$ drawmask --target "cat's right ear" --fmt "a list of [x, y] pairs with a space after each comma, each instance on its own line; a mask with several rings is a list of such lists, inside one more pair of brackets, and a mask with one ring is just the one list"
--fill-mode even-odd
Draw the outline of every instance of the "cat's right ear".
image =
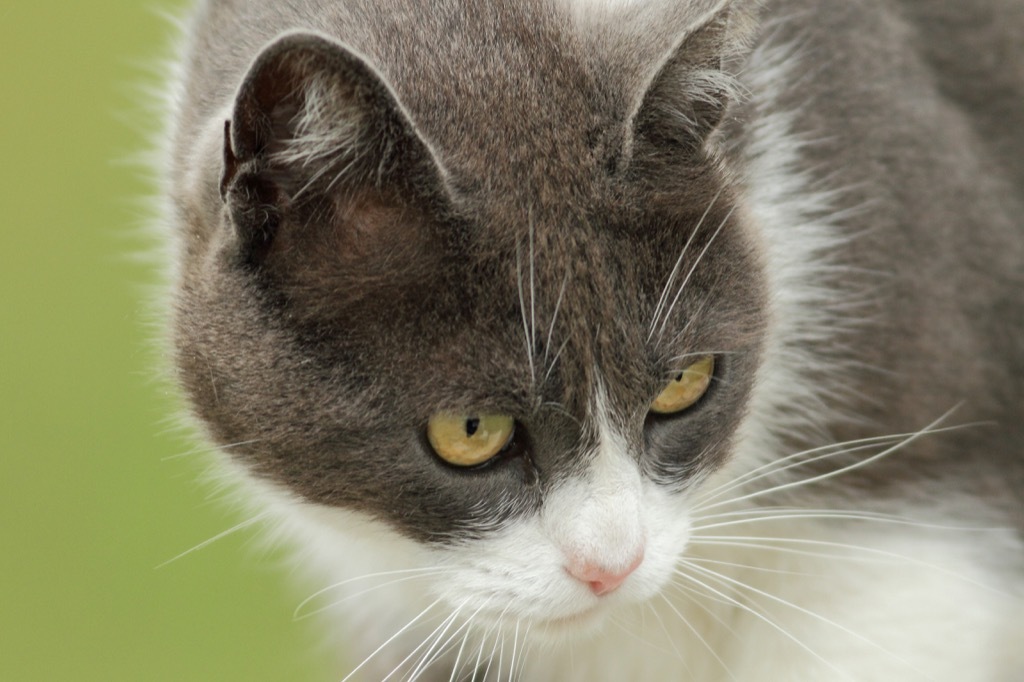
[[225, 123], [220, 191], [246, 260], [259, 263], [266, 256], [284, 223], [306, 210], [346, 210], [341, 205], [369, 192], [429, 191], [444, 188], [444, 173], [426, 141], [420, 135], [384, 78], [363, 58], [335, 39], [306, 31], [282, 35], [262, 50], [251, 66], [236, 95], [231, 119]]
[[717, 8], [686, 26], [648, 72], [629, 118], [633, 140], [649, 142], [649, 149], [672, 153], [697, 149], [703, 146], [722, 121], [728, 105], [739, 97], [740, 87], [734, 71], [739, 67], [748, 51], [756, 26], [756, 5], [746, 2], [720, 0]]

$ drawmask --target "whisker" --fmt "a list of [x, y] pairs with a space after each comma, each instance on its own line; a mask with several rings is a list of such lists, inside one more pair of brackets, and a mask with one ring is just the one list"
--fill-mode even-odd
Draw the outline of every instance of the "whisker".
[[918, 673], [924, 675], [924, 672], [902, 657], [887, 649], [873, 640], [841, 624], [818, 613], [793, 603], [787, 600], [754, 587], [746, 583], [688, 562], [682, 561], [690, 568], [710, 578], [724, 581], [742, 589], [747, 590], [820, 621], [837, 629], [872, 647], [898, 661]]
[[[511, 604], [502, 611], [496, 620], [496, 624], [493, 630], [495, 634], [495, 640], [488, 658], [483, 680], [487, 680], [492, 666], [495, 661], [495, 653], [498, 652], [499, 658], [504, 649], [504, 638], [501, 629], [501, 622], [511, 606]], [[499, 659], [498, 664], [498, 672], [500, 677], [501, 663]], [[499, 640], [501, 644], [501, 648], [499, 652]]]
[[693, 357], [703, 358], [710, 355], [715, 356], [736, 355], [736, 351], [731, 351], [709, 350], [710, 351], [689, 352], [674, 356], [668, 359], [668, 363], [674, 363]]
[[516, 259], [517, 285], [520, 308], [523, 325], [528, 364], [531, 375], [531, 380], [535, 380], [535, 373], [533, 353], [534, 348], [531, 339], [531, 332], [526, 310], [523, 279], [521, 265], [521, 248], [518, 240], [516, 243]]
[[702, 592], [695, 587], [683, 585], [677, 582], [673, 582], [672, 586], [677, 590], [698, 598], [689, 601], [702, 609], [705, 613], [719, 624], [736, 639], [741, 639], [738, 633], [723, 619], [700, 600], [707, 599], [730, 607], [731, 605], [716, 597]]
[[[471, 675], [471, 681], [476, 672], [479, 671], [482, 664], [483, 656], [483, 652], [486, 642], [486, 638], [490, 631], [490, 627], [481, 637], [481, 641], [477, 656]], [[486, 681], [486, 672], [482, 679]]]
[[665, 635], [676, 656], [686, 671], [689, 678], [693, 678], [694, 674], [684, 657], [677, 647], [674, 639], [657, 610], [652, 603], [648, 602], [651, 611]]
[[240, 441], [224, 445], [208, 445], [198, 446], [182, 452], [172, 455], [165, 456], [160, 460], [165, 462], [196, 455], [203, 455], [215, 452], [231, 450], [236, 448], [261, 442], [262, 438]]
[[687, 239], [671, 271], [660, 296], [653, 315], [651, 325], [647, 339], [650, 342], [659, 319], [669, 292], [681, 266], [683, 260], [690, 246], [723, 190], [721, 188], [714, 196], [692, 232]]
[[542, 384], [547, 382], [559, 359], [569, 340], [567, 337], [562, 343], [548, 367], [543, 378]]
[[533, 623], [530, 621], [524, 634], [524, 649], [521, 658], [520, 669], [516, 679], [522, 680], [526, 673], [527, 658], [532, 650], [534, 642], [530, 637], [530, 633], [532, 629]]
[[[673, 582], [669, 584], [678, 591], [694, 596], [717, 603], [732, 609], [733, 604], [712, 594], [708, 594], [704, 592], [699, 591], [696, 587], [684, 585], [678, 582]], [[728, 629], [735, 634], [733, 630], [721, 620], [716, 618], [720, 622]], [[709, 609], [701, 604], [701, 605], [709, 614], [713, 613]], [[696, 599], [692, 599], [693, 603], [700, 604]]]
[[718, 227], [693, 263], [678, 290], [672, 302], [664, 314], [662, 320], [659, 330], [659, 338], [663, 335], [668, 322], [675, 307], [696, 269], [736, 209], [734, 205], [728, 212]]
[[[747, 542], [757, 543], [774, 542], [786, 544], [820, 546], [835, 549], [844, 549], [867, 553], [889, 558], [930, 569], [984, 589], [998, 595], [1011, 597], [1010, 593], [978, 581], [935, 564], [902, 554], [864, 545], [859, 545], [807, 538], [794, 538], [759, 536], [699, 536], [690, 540], [692, 544], [704, 544], [713, 545], [731, 544], [735, 546], [750, 546]], [[765, 548], [771, 548], [770, 544]]]
[[456, 621], [462, 609], [468, 601], [468, 599], [461, 604], [444, 620], [440, 626], [424, 639], [424, 645], [428, 639], [433, 639], [432, 643], [419, 658], [415, 668], [408, 675], [407, 679], [411, 681], [418, 679], [421, 673], [447, 652], [445, 648], [457, 634], [461, 627], [442, 644], [441, 640]]
[[724, 599], [734, 606], [752, 615], [765, 623], [796, 644], [845, 679], [850, 679], [848, 675], [808, 646], [787, 630], [765, 615], [756, 610], [751, 606], [729, 596], [684, 571], [676, 571], [677, 575], [692, 582]]
[[810, 573], [769, 568], [765, 567], [726, 561], [694, 557], [688, 557], [687, 561], [692, 563], [703, 564], [710, 564], [773, 574], [792, 576], [812, 576], [817, 575]]
[[463, 637], [455, 663], [453, 666], [453, 677], [460, 668], [459, 661], [462, 656], [464, 648], [472, 633], [472, 623], [483, 610], [487, 607], [490, 602], [490, 597], [479, 606], [453, 634], [449, 639], [454, 639], [460, 631], [464, 631]]
[[[531, 213], [528, 226], [529, 256], [530, 312], [530, 336], [531, 348], [536, 348], [536, 335], [535, 286], [535, 262], [534, 239], [535, 224]], [[536, 383], [535, 376], [532, 376], [534, 383]]]
[[815, 509], [804, 510], [799, 508], [785, 509], [779, 513], [765, 513], [773, 508], [768, 508], [764, 510], [753, 510], [701, 517], [701, 520], [732, 515], [748, 517], [704, 525], [693, 526], [691, 530], [695, 532], [712, 529], [754, 523], [793, 519], [827, 519], [876, 522], [903, 525], [932, 530], [978, 532], [1005, 532], [1007, 528], [961, 526], [923, 522], [902, 516], [867, 511]]
[[344, 596], [314, 610], [304, 613], [299, 613], [306, 605], [319, 596], [347, 584], [358, 580], [385, 575], [389, 573], [401, 573], [401, 571], [395, 571], [369, 575], [351, 579], [337, 583], [322, 589], [304, 600], [298, 605], [293, 613], [293, 620], [300, 621], [315, 616], [350, 600], [371, 592], [400, 583], [431, 577], [444, 574], [447, 570], [437, 570], [414, 575], [393, 579]]
[[517, 618], [513, 639], [513, 643], [509, 667], [509, 678], [510, 680], [514, 679], [514, 673], [516, 662], [516, 657], [518, 652], [520, 625], [521, 627], [521, 620]]
[[[544, 346], [545, 351], [543, 364], [547, 365], [549, 351], [554, 330], [559, 313], [569, 276], [568, 270], [563, 277], [553, 314], [550, 323]], [[545, 382], [551, 370], [549, 365], [545, 378]]]
[[[673, 349], [678, 346], [683, 338], [689, 333], [692, 328], [702, 320], [708, 307], [708, 301], [704, 298], [682, 328], [674, 334], [672, 338], [666, 346]], [[661, 334], [659, 334], [659, 342], [661, 338]], [[663, 322], [667, 323], [667, 319]]]
[[[660, 653], [667, 655], [673, 655], [678, 658], [679, 662], [685, 666], [686, 662], [676, 646], [675, 643], [662, 622], [661, 625], [668, 641], [673, 650], [669, 651], [640, 636], [619, 619], [612, 616], [609, 619], [622, 633], [640, 643]], [[652, 604], [648, 601], [643, 604], [659, 617]], [[645, 610], [641, 612], [642, 623], [646, 623]], [[644, 625], [642, 625], [640, 630], [645, 631]]]
[[951, 415], [958, 408], [955, 407], [919, 431], [914, 433], [905, 439], [872, 456], [835, 470], [800, 480], [777, 485], [736, 498], [700, 507], [705, 510], [711, 509], [725, 505], [757, 498], [762, 496], [819, 482], [862, 468], [882, 459], [907, 446], [926, 435], [933, 433], [932, 429]]
[[301, 602], [295, 609], [295, 613], [298, 613], [304, 606], [317, 597], [325, 593], [346, 585], [364, 580], [381, 577], [386, 577], [396, 575], [421, 574], [426, 573], [432, 575], [445, 572], [452, 569], [442, 566], [433, 566], [429, 567], [392, 570], [368, 573], [343, 580], [333, 583], [315, 592]]
[[545, 401], [539, 406], [549, 408], [573, 421], [576, 425], [582, 427], [582, 424], [578, 418], [572, 414], [560, 403], [552, 401]]
[[155, 567], [155, 571], [161, 569], [178, 560], [187, 556], [239, 531], [252, 526], [271, 516], [271, 512], [265, 511], [235, 525], [227, 529], [181, 553], [163, 562]]
[[[706, 503], [718, 498], [730, 491], [766, 477], [785, 471], [833, 457], [856, 452], [876, 446], [898, 442], [913, 434], [908, 433], [867, 438], [825, 445], [802, 451], [777, 459], [772, 460], [723, 483], [699, 496], [694, 507], [694, 511], [705, 508]], [[805, 459], [801, 459], [809, 455], [816, 455]]]
[[723, 540], [706, 540], [702, 538], [691, 539], [691, 544], [698, 545], [706, 545], [720, 547], [732, 547], [748, 549], [756, 549], [770, 551], [777, 553], [814, 558], [819, 558], [831, 560], [839, 560], [856, 561], [861, 563], [882, 564], [894, 564], [899, 562], [895, 559], [889, 558], [856, 556], [848, 554], [843, 554], [824, 552], [817, 552], [746, 541], [738, 542], [731, 542]]
[[[468, 627], [463, 635], [461, 644], [452, 667], [452, 672], [449, 678], [449, 682], [455, 682], [461, 670], [461, 663], [463, 654], [470, 635], [470, 631]], [[472, 621], [472, 615], [467, 622], [467, 624]]]
[[726, 664], [714, 649], [700, 633], [663, 593], [661, 597], [672, 611], [677, 615], [682, 622], [695, 636], [719, 664], [731, 680], [736, 681], [736, 679], [730, 668]]
[[441, 602], [442, 598], [438, 598], [421, 611], [415, 616], [404, 626], [395, 633], [366, 657], [365, 657], [361, 663], [351, 670], [340, 682], [347, 682], [372, 659], [385, 648], [404, 633], [421, 619], [426, 614]]

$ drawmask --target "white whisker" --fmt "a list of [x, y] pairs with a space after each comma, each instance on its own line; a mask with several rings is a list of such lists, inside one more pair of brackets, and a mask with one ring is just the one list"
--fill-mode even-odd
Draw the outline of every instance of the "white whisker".
[[688, 677], [693, 678], [693, 672], [685, 658], [679, 650], [672, 635], [670, 633], [661, 616], [653, 604], [649, 602], [647, 604], [665, 635], [673, 651], [680, 662], [683, 666], [687, 673]]
[[569, 340], [567, 337], [562, 343], [559, 348], [547, 369], [543, 379], [542, 383], [546, 383], [548, 380]]
[[[435, 576], [443, 573], [443, 570], [436, 573], [429, 573], [398, 578], [375, 585], [344, 596], [306, 613], [300, 614], [299, 610], [316, 596], [309, 597], [297, 608], [293, 614], [293, 620], [298, 621], [307, 619], [336, 607], [346, 602], [377, 590], [393, 586], [397, 584], [414, 580]], [[331, 587], [335, 588], [341, 585], [341, 582]], [[319, 594], [325, 592], [322, 589]]]
[[696, 269], [715, 241], [723, 228], [728, 223], [736, 208], [734, 205], [725, 216], [718, 227], [691, 266], [686, 276], [680, 286], [671, 304], [670, 304], [662, 317], [661, 325], [658, 332], [659, 338], [663, 335], [668, 322], [675, 307]]
[[[720, 604], [727, 607], [731, 610], [733, 608], [733, 604], [712, 594], [699, 591], [696, 587], [684, 585], [678, 582], [672, 582], [671, 585], [675, 590]], [[714, 613], [711, 610], [699, 603], [696, 599], [692, 599], [692, 602], [699, 605], [703, 608], [710, 614]], [[728, 626], [723, 623], [726, 628], [735, 634], [731, 627]], [[716, 617], [717, 620], [722, 621]]]
[[490, 602], [489, 597], [479, 606], [453, 634], [448, 640], [454, 639], [460, 632], [464, 632], [462, 640], [456, 660], [453, 666], [453, 678], [460, 669], [459, 661], [462, 657], [463, 651], [469, 638], [472, 633], [472, 624], [479, 614]]
[[[528, 229], [529, 249], [529, 273], [530, 295], [530, 335], [531, 351], [536, 348], [536, 312], [535, 277], [534, 222], [531, 214], [529, 221]], [[536, 384], [536, 379], [533, 375], [534, 384]]]
[[531, 378], [535, 386], [535, 371], [533, 354], [534, 346], [532, 340], [530, 323], [527, 315], [523, 279], [521, 265], [521, 249], [520, 244], [517, 240], [516, 247], [516, 257], [517, 287], [525, 340], [525, 347]]
[[854, 561], [862, 563], [883, 564], [891, 564], [898, 563], [897, 559], [869, 556], [857, 556], [849, 554], [810, 551], [748, 541], [731, 542], [724, 540], [711, 540], [698, 536], [690, 542], [695, 545], [706, 545], [720, 547], [733, 547], [747, 549], [756, 549], [791, 555], [832, 560]]
[[160, 461], [168, 461], [188, 457], [195, 455], [203, 455], [215, 452], [235, 449], [243, 446], [262, 442], [262, 438], [240, 441], [224, 445], [199, 446], [176, 454], [163, 457]]
[[[463, 654], [470, 635], [470, 629], [467, 627], [463, 635], [461, 644], [452, 667], [452, 671], [448, 682], [455, 682], [458, 675], [461, 670]], [[467, 620], [467, 624], [472, 621], [472, 616]]]
[[529, 655], [533, 648], [534, 640], [530, 639], [530, 635], [532, 628], [532, 622], [527, 625], [526, 631], [524, 634], [524, 643], [525, 647], [521, 656], [521, 660], [520, 669], [517, 678], [522, 680], [526, 672], [526, 666]]
[[514, 679], [514, 672], [517, 660], [516, 658], [518, 653], [519, 641], [519, 635], [521, 623], [520, 619], [517, 619], [514, 632], [512, 649], [509, 667], [509, 678], [510, 680]]
[[703, 558], [692, 557], [688, 557], [686, 562], [700, 564], [709, 564], [736, 568], [758, 572], [790, 576], [810, 576], [815, 575], [810, 573], [769, 568], [765, 567], [726, 561]]
[[793, 642], [822, 663], [845, 679], [850, 679], [848, 675], [808, 646], [784, 628], [762, 613], [745, 604], [683, 571], [677, 571], [676, 574], [683, 578], [691, 581], [708, 591], [724, 599], [734, 606], [749, 613], [768, 625]]
[[[802, 451], [770, 461], [723, 483], [716, 487], [701, 494], [698, 498], [694, 507], [695, 511], [704, 508], [704, 504], [720, 497], [725, 493], [765, 477], [822, 460], [867, 449], [876, 445], [886, 445], [897, 442], [913, 434], [900, 434], [874, 437], [829, 444]], [[937, 434], [943, 430], [936, 430]], [[809, 455], [816, 455], [803, 459]]]
[[[505, 615], [511, 607], [511, 603], [501, 613], [496, 620], [493, 630], [495, 634], [495, 640], [490, 653], [487, 659], [487, 663], [484, 675], [482, 679], [487, 681], [492, 665], [495, 661], [495, 655], [499, 650], [499, 641], [501, 644], [501, 652], [504, 648], [504, 638], [500, 627]], [[498, 673], [500, 677], [501, 665], [500, 659], [498, 662]]]
[[252, 526], [260, 522], [269, 517], [272, 514], [268, 511], [256, 515], [231, 527], [179, 554], [163, 562], [155, 567], [156, 570], [161, 569], [174, 562], [206, 547], [222, 539], [239, 531]]
[[397, 580], [388, 581], [372, 587], [367, 591], [395, 584], [402, 581], [439, 575], [452, 570], [441, 566], [406, 569], [369, 573], [333, 583], [315, 592], [300, 602], [293, 612], [293, 619], [300, 620], [313, 614], [299, 615], [304, 607], [321, 595], [352, 583], [382, 577], [386, 577], [398, 575], [407, 576]]
[[758, 498], [767, 495], [824, 481], [855, 470], [860, 469], [886, 457], [907, 446], [924, 436], [934, 433], [934, 427], [950, 416], [957, 408], [955, 407], [919, 431], [912, 434], [905, 439], [872, 456], [835, 470], [800, 480], [777, 485], [736, 498], [700, 507], [704, 510], [711, 509], [725, 505]]
[[932, 570], [944, 574], [1002, 596], [1012, 596], [1005, 591], [978, 581], [940, 566], [909, 556], [869, 546], [805, 538], [794, 538], [759, 536], [697, 536], [690, 540], [694, 545], [701, 544], [716, 545], [729, 544], [736, 546], [753, 546], [745, 543], [757, 543], [776, 542], [786, 544], [820, 546], [835, 549], [844, 549], [857, 551], [897, 560]]
[[441, 644], [441, 640], [456, 621], [463, 607], [468, 601], [468, 599], [461, 604], [429, 635], [425, 639], [418, 649], [429, 640], [433, 641], [420, 656], [416, 665], [406, 678], [412, 682], [419, 678], [420, 674], [447, 652], [445, 647], [457, 633]]
[[677, 590], [688, 594], [697, 597], [697, 599], [691, 599], [690, 603], [694, 604], [701, 609], [735, 638], [740, 640], [740, 635], [724, 620], [714, 611], [701, 602], [706, 599], [728, 606], [732, 605], [712, 595], [709, 595], [692, 586], [683, 585], [677, 582], [673, 582], [672, 586]]
[[767, 508], [763, 510], [753, 510], [701, 517], [700, 520], [732, 515], [749, 517], [703, 525], [695, 525], [690, 529], [694, 532], [753, 523], [795, 519], [821, 519], [859, 521], [904, 525], [931, 530], [976, 532], [1003, 532], [1005, 528], [961, 526], [923, 522], [901, 516], [867, 511], [843, 510], [785, 508], [781, 511], [772, 514], [773, 508]]
[[735, 355], [736, 353], [732, 351], [708, 350], [707, 351], [693, 352], [689, 352], [671, 357], [668, 361], [671, 363], [675, 363], [693, 357], [703, 358], [710, 355], [715, 356]]
[[[477, 657], [471, 674], [471, 679], [475, 679], [472, 676], [475, 672], [479, 671], [482, 664], [483, 656], [483, 652], [486, 642], [487, 635], [491, 632], [489, 628], [481, 637], [480, 648], [479, 646]], [[483, 679], [486, 680], [486, 673]]]
[[566, 288], [570, 272], [566, 272], [561, 283], [559, 293], [549, 326], [544, 346], [545, 351], [543, 364], [549, 367], [545, 376], [545, 382], [552, 368], [548, 365], [548, 356], [555, 327]]
[[347, 682], [372, 659], [385, 648], [420, 620], [423, 616], [440, 603], [442, 599], [438, 598], [417, 614], [404, 626], [396, 632], [366, 657], [365, 657], [361, 663], [351, 670], [340, 682]]
[[666, 595], [662, 594], [661, 597], [668, 606], [678, 617], [682, 622], [694, 635], [720, 665], [730, 679], [736, 682], [736, 678], [729, 667], [722, 659], [715, 650], [700, 633], [676, 607]]
[[699, 572], [706, 577], [724, 581], [742, 589], [747, 590], [808, 616], [837, 629], [874, 648], [918, 673], [925, 675], [922, 671], [904, 658], [887, 649], [878, 643], [843, 625], [816, 612], [752, 586], [744, 582], [696, 565], [684, 560], [684, 562], [689, 568]]
[[666, 281], [652, 317], [652, 320], [647, 339], [649, 343], [660, 318], [662, 309], [681, 266], [683, 260], [690, 246], [717, 200], [721, 194], [721, 188], [714, 196], [705, 210], [694, 229], [687, 239]]

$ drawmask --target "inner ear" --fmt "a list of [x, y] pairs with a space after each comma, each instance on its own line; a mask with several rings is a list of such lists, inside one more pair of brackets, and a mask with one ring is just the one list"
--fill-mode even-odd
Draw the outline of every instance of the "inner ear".
[[729, 102], [737, 97], [739, 86], [729, 67], [746, 53], [755, 24], [749, 8], [726, 2], [722, 8], [686, 30], [655, 66], [629, 120], [632, 128], [631, 141], [648, 143], [656, 151], [695, 150], [703, 146], [722, 120]]
[[[265, 259], [281, 230], [310, 229], [310, 225], [351, 225], [380, 223], [380, 197], [408, 195], [410, 190], [443, 192], [443, 174], [436, 159], [383, 77], [362, 57], [333, 38], [306, 32], [284, 34], [261, 51], [244, 78], [236, 96], [231, 119], [226, 123], [221, 188], [229, 219], [239, 239], [243, 257], [256, 263]], [[360, 206], [375, 206], [365, 221], [359, 218]]]

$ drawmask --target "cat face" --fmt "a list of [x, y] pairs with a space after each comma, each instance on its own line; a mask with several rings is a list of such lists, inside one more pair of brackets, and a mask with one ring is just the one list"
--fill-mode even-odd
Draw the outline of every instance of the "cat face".
[[[594, 94], [609, 85], [577, 65], [560, 63], [531, 81], [520, 74], [517, 105], [530, 113], [487, 127], [486, 97], [443, 102], [447, 118], [415, 118], [427, 96], [390, 84], [367, 60], [333, 40], [307, 32], [285, 36], [261, 52], [238, 91], [224, 136], [216, 186], [191, 214], [192, 245], [186, 255], [177, 303], [177, 361], [182, 382], [213, 439], [250, 472], [316, 507], [372, 520], [449, 568], [435, 588], [444, 598], [482, 611], [575, 628], [617, 603], [647, 599], [666, 583], [687, 540], [689, 492], [728, 458], [755, 376], [766, 316], [758, 252], [707, 137], [723, 114], [724, 92], [704, 93], [697, 105], [685, 85], [720, 28], [712, 22], [689, 36], [685, 62], [672, 50], [639, 92], [610, 102]], [[448, 458], [430, 430], [447, 414], [472, 437], [484, 415], [501, 418], [497, 447], [479, 461]], [[667, 386], [701, 368], [706, 381], [664, 397]], [[476, 120], [472, 135], [457, 135]]]

